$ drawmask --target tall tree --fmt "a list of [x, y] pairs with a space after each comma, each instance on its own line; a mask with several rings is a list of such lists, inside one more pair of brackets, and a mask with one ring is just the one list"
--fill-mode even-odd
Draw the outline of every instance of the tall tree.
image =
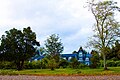
[[2, 49], [1, 53], [4, 60], [11, 61], [13, 61], [16, 65], [17, 69], [20, 70], [23, 68], [24, 61], [29, 59], [33, 55], [35, 48], [34, 50], [33, 43], [35, 44], [36, 40], [36, 34], [33, 32], [32, 31], [30, 27], [26, 28], [24, 28], [23, 31], [19, 30], [18, 30], [14, 28], [10, 30], [5, 32], [6, 34], [7, 35], [2, 35], [1, 42]]
[[114, 45], [110, 48], [109, 49], [110, 52], [107, 54], [107, 59], [118, 60], [120, 59], [120, 45], [119, 41], [116, 41], [115, 44], [116, 45]]
[[119, 25], [117, 21], [116, 21], [114, 17], [115, 13], [115, 10], [119, 10], [119, 8], [115, 5], [118, 3], [111, 1], [102, 1], [102, 2], [100, 1], [96, 3], [95, 2], [94, 0], [91, 1], [93, 2], [89, 3], [91, 5], [89, 6], [94, 17], [96, 22], [94, 26], [94, 30], [95, 34], [93, 36], [90, 41], [90, 46], [91, 44], [94, 48], [98, 49], [103, 56], [104, 62], [104, 67], [105, 71], [107, 69], [106, 60], [106, 53], [109, 53], [105, 50], [114, 43], [117, 38], [116, 32], [117, 34], [119, 30]]
[[60, 40], [58, 35], [54, 34], [52, 34], [45, 42], [46, 52], [52, 56], [50, 57], [53, 57], [56, 61], [57, 63], [59, 60], [59, 56], [61, 52], [62, 54], [63, 48], [63, 44], [61, 42], [61, 40]]

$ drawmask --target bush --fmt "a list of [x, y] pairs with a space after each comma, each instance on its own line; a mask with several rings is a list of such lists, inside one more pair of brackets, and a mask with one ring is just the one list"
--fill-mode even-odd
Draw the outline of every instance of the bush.
[[99, 67], [104, 67], [103, 60], [100, 60], [100, 63]]
[[98, 52], [93, 50], [92, 53], [91, 51], [92, 57], [90, 59], [91, 63], [90, 68], [98, 68], [100, 64], [100, 58]]
[[75, 58], [71, 58], [70, 62], [71, 68], [75, 69], [79, 68], [80, 61], [79, 63], [78, 60]]
[[120, 66], [120, 61], [116, 61], [117, 68], [118, 67]]
[[48, 62], [48, 68], [52, 70], [53, 70], [57, 67], [57, 63], [56, 63], [55, 59], [50, 59]]
[[67, 68], [69, 64], [69, 62], [67, 60], [63, 59], [61, 59], [59, 63], [59, 67], [62, 68]]
[[24, 68], [27, 69], [40, 69], [41, 67], [41, 61], [34, 61], [30, 62], [26, 61], [24, 64]]
[[107, 62], [107, 66], [110, 67], [115, 67], [120, 66], [120, 61], [118, 61], [108, 60]]
[[115, 61], [111, 60], [113, 61], [108, 60], [110, 61], [107, 61], [107, 66], [110, 67], [116, 67], [116, 65]]
[[80, 63], [79, 66], [80, 70], [82, 68], [87, 68], [89, 66], [82, 63]]
[[1, 62], [0, 63], [0, 69], [15, 69], [16, 68], [14, 63], [13, 62], [3, 61]]
[[[120, 66], [120, 61], [108, 60], [107, 61], [107, 66], [110, 67], [116, 67]], [[100, 63], [100, 67], [103, 67], [103, 60], [101, 60]]]
[[30, 62], [26, 61], [24, 65], [24, 68], [27, 69], [46, 69], [47, 67], [48, 62], [47, 64], [46, 62], [43, 58], [42, 60], [34, 61]]

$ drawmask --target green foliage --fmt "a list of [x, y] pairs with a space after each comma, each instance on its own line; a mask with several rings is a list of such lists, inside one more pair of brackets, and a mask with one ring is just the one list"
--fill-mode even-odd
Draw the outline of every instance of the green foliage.
[[67, 60], [63, 59], [61, 59], [59, 63], [59, 67], [62, 68], [60, 67], [64, 68], [67, 68], [69, 66], [69, 62]]
[[59, 40], [59, 36], [55, 34], [52, 34], [45, 42], [46, 51], [50, 56], [54, 58], [56, 62], [59, 62], [59, 58], [60, 52], [61, 54], [63, 50], [63, 46], [60, 39]]
[[118, 40], [115, 42], [115, 46], [114, 44], [111, 49], [110, 50], [110, 51], [107, 55], [107, 59], [110, 60], [111, 60], [111, 59], [115, 61], [120, 59], [120, 44]]
[[71, 58], [70, 62], [71, 68], [76, 69], [79, 67], [80, 62], [77, 62], [79, 61], [75, 58]]
[[108, 60], [107, 62], [107, 66], [110, 67], [116, 67], [120, 66], [120, 61], [118, 61]]
[[24, 68], [27, 69], [41, 69], [41, 61], [34, 61], [30, 62], [26, 61], [24, 64]]
[[1, 49], [2, 47], [0, 57], [4, 62], [4, 60], [7, 61], [14, 61], [15, 65], [16, 63], [16, 67], [19, 71], [20, 70], [23, 68], [24, 61], [27, 60], [32, 57], [35, 50], [33, 46], [34, 43], [35, 45], [36, 41], [36, 34], [33, 32], [32, 31], [30, 27], [26, 27], [28, 28], [24, 28], [23, 31], [19, 30], [18, 30], [14, 28], [10, 30], [5, 32], [6, 34], [7, 35], [2, 35], [1, 42]]
[[[119, 67], [120, 65], [120, 61], [118, 60], [119, 61], [107, 60], [107, 66], [110, 67]], [[103, 67], [103, 60], [100, 61], [101, 63], [100, 67]]]
[[45, 57], [46, 58], [44, 58], [41, 60], [29, 62], [27, 61], [25, 62], [24, 67], [26, 69], [45, 69], [49, 68], [48, 65], [49, 59]]
[[41, 69], [45, 69], [48, 68], [48, 63], [49, 59], [46, 57], [42, 59], [41, 62]]
[[100, 59], [99, 55], [97, 51], [92, 50], [91, 55], [92, 53], [92, 57], [90, 59], [91, 63], [90, 67], [92, 68], [96, 68], [99, 67], [100, 63]]
[[3, 61], [1, 62], [0, 63], [0, 69], [15, 69], [15, 64], [13, 62]]
[[50, 59], [48, 62], [48, 68], [51, 68], [49, 69], [54, 70], [57, 66], [58, 65], [55, 60], [56, 59]]
[[82, 69], [89, 68], [89, 66], [82, 63], [81, 62], [78, 66], [79, 69]]
[[39, 61], [25, 62], [24, 68], [27, 69], [49, 69], [53, 70], [58, 66], [58, 62], [57, 64], [54, 59], [43, 58], [43, 59]]

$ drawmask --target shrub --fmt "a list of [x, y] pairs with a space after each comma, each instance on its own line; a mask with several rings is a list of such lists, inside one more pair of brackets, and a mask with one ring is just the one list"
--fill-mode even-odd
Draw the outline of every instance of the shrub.
[[49, 67], [52, 71], [53, 70], [57, 67], [57, 63], [56, 63], [55, 59], [50, 59], [48, 62], [48, 69]]
[[0, 69], [15, 69], [15, 64], [13, 62], [3, 61], [1, 62], [0, 63]]
[[120, 66], [120, 61], [118, 61], [108, 60], [107, 62], [107, 66], [110, 67], [115, 67]]
[[76, 69], [79, 67], [80, 62], [77, 62], [79, 61], [75, 58], [71, 58], [70, 62], [71, 68]]
[[[108, 60], [107, 61], [107, 66], [110, 67], [115, 67], [120, 66], [120, 61]], [[100, 63], [100, 67], [103, 67], [103, 60], [101, 60]]]
[[59, 67], [66, 68], [68, 68], [66, 67], [70, 64], [69, 63], [67, 60], [63, 59], [61, 59], [59, 63]]
[[92, 57], [90, 59], [91, 63], [90, 68], [95, 68], [99, 67], [100, 63], [100, 58], [98, 52], [93, 50], [92, 53], [91, 51]]
[[120, 61], [116, 61], [117, 68], [118, 67], [120, 66]]
[[80, 63], [79, 66], [80, 70], [81, 68], [85, 68], [89, 66], [82, 63]]
[[111, 60], [113, 61], [108, 60], [110, 61], [107, 61], [107, 66], [110, 67], [115, 67], [116, 65], [115, 61]]
[[42, 61], [43, 60], [40, 61], [39, 59], [38, 61], [34, 61], [30, 62], [26, 61], [24, 64], [24, 68], [27, 69], [39, 69], [43, 68]]

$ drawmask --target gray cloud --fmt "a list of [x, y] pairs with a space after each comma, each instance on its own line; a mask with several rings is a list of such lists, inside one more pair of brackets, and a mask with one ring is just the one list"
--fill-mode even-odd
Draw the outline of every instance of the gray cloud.
[[39, 40], [43, 46], [44, 42], [49, 35], [54, 33], [59, 34], [61, 39], [64, 44], [65, 48], [64, 52], [71, 52], [79, 48], [80, 44], [82, 46], [84, 46], [87, 41], [88, 37], [92, 35], [92, 26], [94, 22], [93, 15], [88, 10], [88, 8], [83, 8], [84, 4], [85, 5], [87, 4], [85, 2], [88, 0], [4, 0], [0, 2], [0, 36], [7, 30], [8, 30], [14, 27], [18, 29], [23, 29], [21, 28], [31, 26], [32, 30], [36, 32], [37, 36], [37, 40]]

